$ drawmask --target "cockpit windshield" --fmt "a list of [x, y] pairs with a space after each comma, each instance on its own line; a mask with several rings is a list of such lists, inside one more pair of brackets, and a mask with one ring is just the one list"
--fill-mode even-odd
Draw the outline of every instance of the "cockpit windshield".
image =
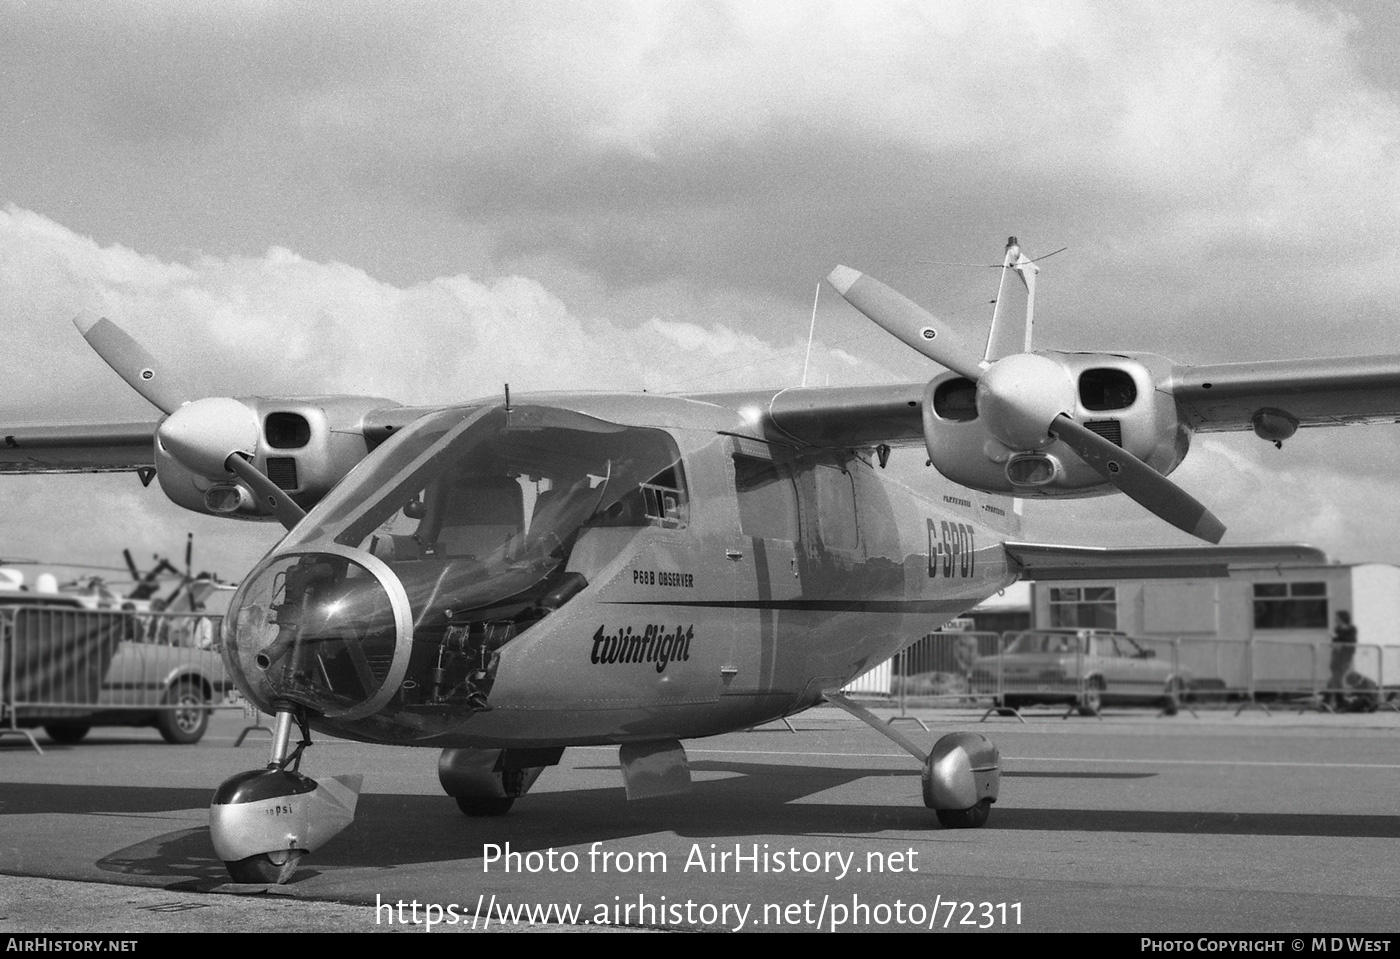
[[[426, 736], [464, 718], [460, 707], [486, 708], [501, 647], [585, 588], [589, 576], [645, 527], [679, 529], [689, 522], [682, 464], [675, 441], [663, 430], [622, 426], [554, 407], [496, 407], [449, 409], [421, 418], [366, 459], [283, 541], [272, 561], [247, 583], [229, 642], [233, 669], [247, 677], [261, 677], [262, 697], [290, 699], [328, 715], [367, 716], [392, 698], [396, 720], [380, 714], [363, 721], [394, 725], [396, 737]], [[360, 555], [368, 554], [387, 566], [407, 594], [409, 621], [396, 626], [389, 597]]]
[[440, 413], [401, 438], [396, 451], [363, 477], [352, 475], [326, 506], [314, 532], [341, 545], [364, 550], [387, 563], [405, 585], [418, 625], [477, 609], [539, 601], [535, 587], [560, 577], [579, 534], [586, 528], [656, 526], [678, 528], [687, 522], [679, 456], [673, 440], [663, 431], [620, 426], [561, 409], [544, 407], [493, 408]]

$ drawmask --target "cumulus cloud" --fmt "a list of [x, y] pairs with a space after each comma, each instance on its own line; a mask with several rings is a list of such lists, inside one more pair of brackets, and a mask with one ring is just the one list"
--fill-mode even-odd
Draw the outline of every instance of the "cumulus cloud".
[[[211, 393], [369, 392], [409, 402], [443, 402], [502, 388], [712, 389], [794, 381], [803, 374], [812, 283], [839, 261], [873, 273], [977, 335], [985, 328], [989, 273], [945, 263], [992, 262], [1010, 232], [1036, 255], [1067, 244], [1071, 251], [1044, 264], [1037, 315], [1038, 345], [1074, 349], [1148, 349], [1190, 362], [1392, 351], [1396, 273], [1384, 265], [1400, 199], [1400, 119], [1387, 16], [1270, 0], [1145, 6], [1086, 2], [619, 2], [511, 3], [112, 5], [89, 9], [0, 4], [0, 168], [6, 172], [0, 227], [0, 321], [8, 335], [7, 410], [42, 420], [58, 409], [76, 417], [143, 418], [152, 414], [78, 341], [66, 319], [77, 312], [109, 314]], [[1398, 451], [1374, 429], [1359, 443], [1314, 430], [1275, 453], [1240, 440], [1241, 465], [1200, 441], [1182, 479], [1227, 496], [1221, 518], [1264, 539], [1277, 516], [1308, 516], [1375, 543], [1318, 490], [1352, 489], [1382, 516], [1383, 459]], [[914, 380], [930, 372], [828, 297], [819, 308], [811, 383]], [[1155, 539], [1161, 526], [1108, 499], [1094, 501], [1118, 526]], [[1308, 533], [1290, 519], [1278, 535]]]
[[[167, 263], [116, 245], [102, 246], [32, 212], [11, 208], [0, 213], [0, 282], [5, 292], [2, 308], [15, 335], [10, 346], [18, 400], [43, 410], [72, 395], [71, 383], [55, 382], [54, 369], [98, 381], [115, 379], [90, 357], [65, 318], [78, 314], [104, 315], [122, 325], [176, 372], [199, 379], [201, 393], [213, 395], [357, 392], [386, 395], [411, 404], [456, 402], [493, 391], [509, 380], [519, 389], [659, 389], [682, 378], [695, 389], [723, 389], [792, 381], [800, 339], [778, 346], [720, 323], [656, 317], [628, 330], [601, 316], [579, 316], [536, 280], [514, 275], [483, 282], [461, 274], [397, 288], [343, 263], [318, 263], [277, 247], [260, 257], [199, 258], [187, 264]], [[850, 370], [867, 382], [889, 377], [879, 366], [818, 347], [818, 363]], [[31, 343], [40, 343], [54, 359], [31, 364], [19, 359]], [[680, 314], [708, 314], [710, 303], [674, 305]], [[139, 401], [122, 399], [123, 409], [140, 410]], [[82, 362], [59, 363], [62, 355]]]
[[[1185, 462], [1172, 475], [1173, 480], [1207, 506], [1227, 526], [1226, 543], [1304, 542], [1321, 548], [1333, 558], [1342, 562], [1400, 561], [1395, 545], [1400, 526], [1391, 507], [1394, 495], [1391, 473], [1393, 428], [1382, 427], [1303, 430], [1280, 451], [1248, 433], [1197, 437]], [[1089, 500], [1026, 503], [1026, 533], [1037, 540], [1072, 542], [1086, 545], [1197, 544], [1196, 540], [1174, 530], [1136, 504], [1116, 496]]]
[[[709, 3], [410, 4], [404, 9], [243, 6], [235, 13], [149, 17], [127, 8], [56, 18], [11, 13], [6, 65], [27, 109], [7, 117], [58, 164], [73, 142], [51, 143], [53, 125], [75, 115], [114, 171], [169, 165], [193, 217], [220, 203], [210, 192], [240, 191], [272, 219], [289, 204], [329, 232], [346, 216], [374, 227], [385, 206], [453, 220], [479, 244], [471, 273], [486, 276], [524, 256], [552, 255], [624, 286], [716, 272], [734, 284], [790, 293], [842, 249], [908, 276], [913, 257], [988, 247], [1011, 230], [1074, 247], [1089, 278], [1133, 255], [1157, 259], [1153, 285], [1171, 299], [1203, 313], [1230, 287], [1229, 270], [1207, 268], [1225, 256], [1243, 265], [1301, 256], [1310, 271], [1356, 265], [1388, 238], [1398, 202], [1400, 121], [1393, 90], [1380, 88], [1358, 62], [1361, 23], [1327, 8], [1259, 0], [1143, 6], [1084, 3]], [[1099, 331], [1120, 304], [1086, 299], [1075, 314]], [[1276, 309], [1301, 291], [1316, 307], [1328, 294], [1305, 286], [1256, 297]], [[338, 258], [364, 266], [392, 251]], [[236, 206], [224, 222], [248, 228]]]
[[[498, 392], [509, 382], [516, 395], [540, 390], [707, 391], [797, 383], [806, 349], [799, 339], [777, 345], [723, 325], [659, 317], [627, 330], [602, 317], [580, 316], [536, 280], [513, 275], [482, 283], [467, 276], [445, 277], [400, 289], [344, 264], [315, 262], [278, 247], [259, 257], [199, 258], [187, 264], [167, 263], [116, 245], [102, 246], [34, 213], [12, 207], [0, 212], [0, 321], [8, 332], [5, 356], [6, 413], [9, 423], [112, 422], [153, 419], [157, 415], [92, 354], [67, 318], [78, 314], [107, 316], [120, 324], [197, 395], [376, 395], [411, 405], [455, 403]], [[98, 554], [117, 555], [126, 543], [150, 540], [132, 531], [167, 527], [156, 539], [181, 539], [174, 531], [191, 521], [126, 478], [126, 489], [107, 493], [104, 479], [4, 479], [18, 507], [0, 518], [0, 540], [28, 552], [52, 553], [32, 533], [36, 516], [60, 517], [49, 530], [60, 540], [72, 497], [88, 500], [107, 521], [94, 531], [86, 516], [77, 522], [92, 535], [80, 548], [93, 562]], [[886, 382], [891, 375], [878, 365], [817, 346], [812, 361], [849, 382]], [[235, 540], [269, 546], [268, 535], [228, 533]], [[693, 309], [701, 314], [714, 305], [700, 302]]]

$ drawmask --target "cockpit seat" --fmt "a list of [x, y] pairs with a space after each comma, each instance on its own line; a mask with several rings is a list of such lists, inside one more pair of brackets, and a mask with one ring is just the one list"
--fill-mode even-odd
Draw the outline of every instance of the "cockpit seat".
[[387, 563], [421, 560], [425, 554], [422, 545], [414, 535], [376, 534], [371, 539], [369, 553]]

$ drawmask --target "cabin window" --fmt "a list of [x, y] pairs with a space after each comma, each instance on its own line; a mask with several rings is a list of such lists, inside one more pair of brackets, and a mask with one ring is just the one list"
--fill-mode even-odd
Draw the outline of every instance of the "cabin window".
[[798, 510], [796, 493], [792, 478], [780, 470], [772, 460], [737, 453], [733, 458], [741, 529], [744, 535], [759, 538], [794, 541], [798, 539]]
[[591, 527], [638, 527], [651, 526], [677, 530], [686, 526], [689, 518], [688, 502], [683, 483], [680, 465], [678, 459], [654, 474], [648, 471], [640, 480], [636, 474], [616, 486], [613, 496], [604, 496], [603, 504], [587, 525]]
[[1327, 590], [1325, 582], [1254, 583], [1254, 628], [1259, 630], [1278, 629], [1327, 629], [1329, 622]]
[[1087, 587], [1053, 587], [1049, 590], [1050, 624], [1051, 628], [1083, 628], [1116, 629], [1118, 625], [1116, 586], [1091, 586]]

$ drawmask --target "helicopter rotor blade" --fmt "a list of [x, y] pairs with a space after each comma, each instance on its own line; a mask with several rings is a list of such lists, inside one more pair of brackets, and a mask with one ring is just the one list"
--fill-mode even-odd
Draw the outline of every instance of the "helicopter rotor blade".
[[142, 578], [129, 549], [124, 548], [123, 553], [128, 569], [134, 581], [139, 582]]

